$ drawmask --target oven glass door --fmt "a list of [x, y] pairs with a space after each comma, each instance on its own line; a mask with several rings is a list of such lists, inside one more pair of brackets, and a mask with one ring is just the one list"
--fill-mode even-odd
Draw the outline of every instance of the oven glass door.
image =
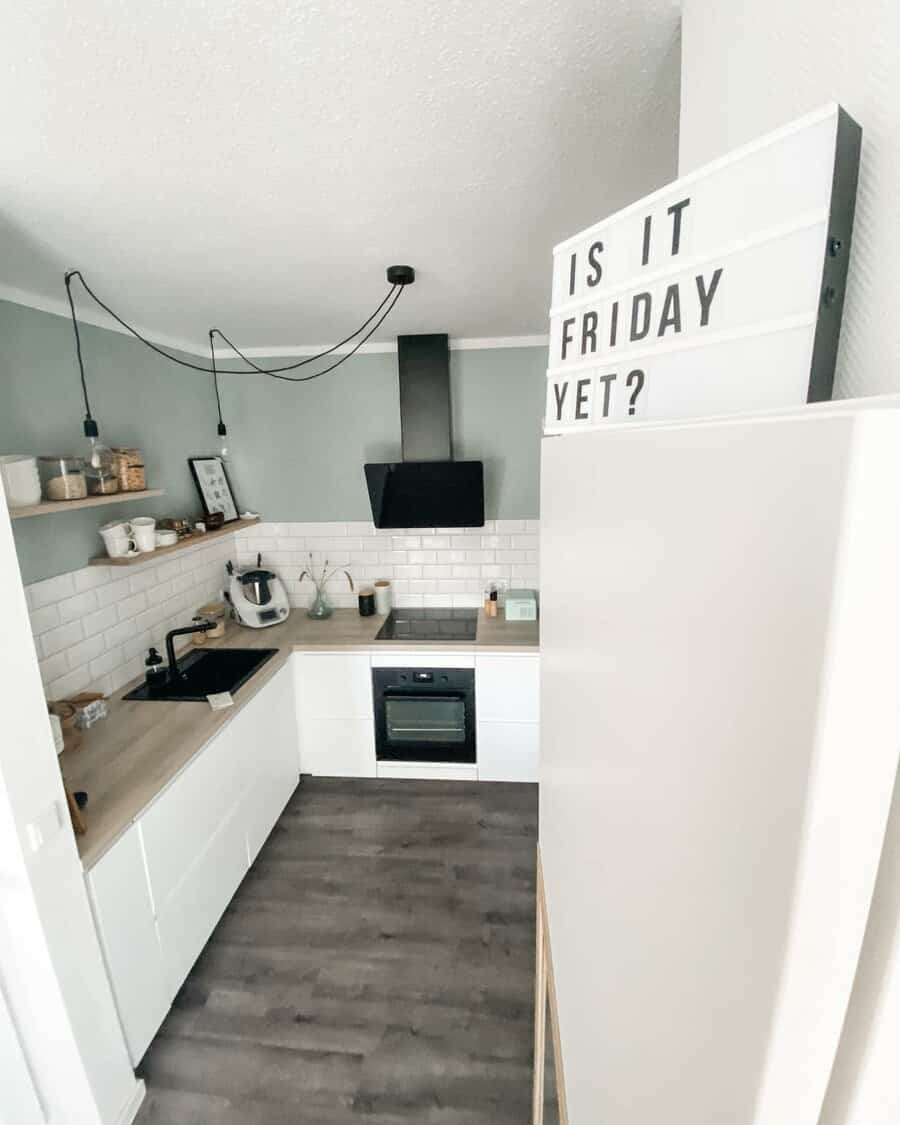
[[400, 761], [438, 763], [472, 763], [476, 762], [475, 751], [474, 675], [471, 669], [379, 669], [373, 669], [377, 760], [382, 761]]
[[417, 696], [385, 696], [386, 739], [390, 744], [401, 747], [405, 744], [425, 744], [429, 746], [460, 745], [466, 742], [466, 716], [465, 701], [462, 696]]

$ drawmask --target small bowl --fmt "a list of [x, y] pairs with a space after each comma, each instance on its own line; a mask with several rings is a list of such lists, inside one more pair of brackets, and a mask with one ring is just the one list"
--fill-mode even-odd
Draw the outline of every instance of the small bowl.
[[213, 512], [208, 514], [203, 518], [208, 531], [217, 530], [223, 526], [225, 521], [224, 513], [220, 512]]
[[178, 541], [178, 533], [174, 530], [165, 529], [156, 531], [155, 540], [157, 547], [166, 547], [175, 545]]

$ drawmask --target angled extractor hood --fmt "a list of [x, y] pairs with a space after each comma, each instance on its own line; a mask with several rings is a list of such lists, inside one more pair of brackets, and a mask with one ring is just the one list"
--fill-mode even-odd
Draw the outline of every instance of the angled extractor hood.
[[402, 462], [365, 464], [365, 473], [374, 522], [380, 528], [435, 527], [471, 527], [484, 525], [483, 466], [482, 461], [453, 461], [452, 455], [451, 417], [448, 338], [446, 334], [398, 336], [398, 345], [402, 454]]

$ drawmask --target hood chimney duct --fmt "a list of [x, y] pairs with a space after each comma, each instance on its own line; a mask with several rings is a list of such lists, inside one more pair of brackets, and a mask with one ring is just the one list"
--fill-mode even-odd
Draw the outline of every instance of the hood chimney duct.
[[403, 461], [452, 461], [452, 448], [448, 334], [425, 334], [397, 336], [402, 452]]

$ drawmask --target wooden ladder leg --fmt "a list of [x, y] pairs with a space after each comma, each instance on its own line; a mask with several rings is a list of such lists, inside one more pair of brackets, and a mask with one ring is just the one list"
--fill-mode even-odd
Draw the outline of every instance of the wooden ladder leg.
[[544, 1113], [544, 1094], [547, 996], [547, 963], [544, 922], [543, 895], [543, 887], [540, 860], [538, 855], [537, 873], [536, 924], [535, 1001], [534, 1024], [533, 1110], [532, 1125], [543, 1125]]

